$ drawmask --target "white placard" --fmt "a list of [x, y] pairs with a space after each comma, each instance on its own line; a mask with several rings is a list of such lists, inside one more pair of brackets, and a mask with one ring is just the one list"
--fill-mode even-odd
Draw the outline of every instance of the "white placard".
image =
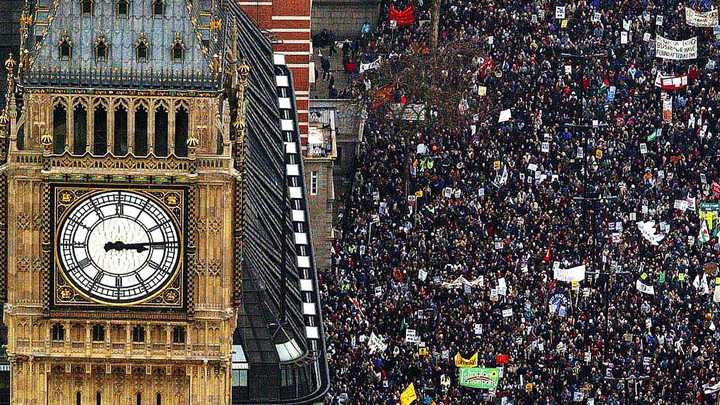
[[646, 154], [648, 152], [647, 145], [645, 143], [641, 143], [640, 146], [640, 150], [641, 154]]
[[687, 200], [675, 200], [674, 203], [674, 209], [677, 209], [681, 211], [684, 211], [688, 209], [688, 205], [689, 205]]
[[510, 309], [504, 309], [502, 312], [502, 316], [507, 318], [513, 316], [513, 312], [512, 308], [508, 308]]
[[388, 345], [384, 341], [384, 340], [381, 336], [377, 336], [373, 331], [368, 340], [368, 347], [371, 354], [378, 352], [383, 352], [387, 349]]
[[406, 329], [406, 333], [405, 342], [408, 343], [418, 343], [420, 342], [420, 338], [417, 334], [415, 329], [408, 329], [410, 328]]
[[628, 32], [624, 31], [622, 31], [621, 34], [621, 44], [627, 44], [628, 42]]
[[654, 287], [652, 286], [647, 285], [643, 283], [639, 280], [637, 280], [636, 283], [636, 289], [641, 292], [647, 294], [654, 295]]
[[553, 278], [559, 281], [571, 282], [574, 281], [581, 281], [585, 279], [585, 274], [586, 268], [585, 264], [571, 268], [565, 269], [560, 268], [554, 269], [554, 273]]
[[566, 11], [566, 7], [564, 6], [556, 6], [555, 11], [555, 18], [560, 20], [565, 19]]
[[505, 122], [510, 120], [511, 116], [511, 110], [509, 109], [507, 109], [500, 112], [498, 123], [499, 122], [500, 123]]

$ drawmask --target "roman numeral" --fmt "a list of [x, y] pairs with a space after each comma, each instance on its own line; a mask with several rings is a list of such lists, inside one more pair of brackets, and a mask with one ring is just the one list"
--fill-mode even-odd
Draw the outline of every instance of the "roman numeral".
[[159, 223], [155, 226], [151, 227], [153, 228], [148, 229], [148, 232], [153, 232], [153, 231], [158, 229], [169, 222], [170, 221], [164, 221], [160, 223]]
[[61, 246], [70, 246], [74, 248], [85, 248], [86, 246], [87, 245], [83, 242], [72, 242], [67, 241], [63, 242], [60, 242]]
[[85, 258], [78, 262], [78, 267], [81, 269], [83, 269], [91, 264], [91, 262], [89, 258]]
[[100, 219], [106, 218], [105, 217], [100, 208], [98, 207], [93, 199], [90, 199], [90, 202], [93, 207], [94, 211], [96, 212]]
[[167, 270], [160, 266], [162, 265], [156, 263], [151, 260], [147, 262], [149, 266], [150, 267], [155, 270], [157, 270], [163, 273], [163, 274], [167, 274]]
[[145, 287], [144, 279], [143, 281], [139, 274], [136, 273], [135, 276], [138, 281], [139, 284], [147, 294], [148, 290], [146, 286]]
[[116, 276], [115, 284], [117, 288], [121, 288], [122, 286], [122, 277], [118, 276]]
[[69, 221], [77, 225], [86, 229], [87, 230], [89, 230], [89, 228], [85, 225], [79, 221], [71, 217], [69, 217], [68, 220]]
[[145, 200], [145, 201], [141, 208], [136, 217], [136, 219], [138, 219], [140, 215], [144, 212], [150, 201], [151, 200]]
[[104, 274], [102, 271], [98, 271], [93, 279], [94, 283], [99, 283], [102, 278]]

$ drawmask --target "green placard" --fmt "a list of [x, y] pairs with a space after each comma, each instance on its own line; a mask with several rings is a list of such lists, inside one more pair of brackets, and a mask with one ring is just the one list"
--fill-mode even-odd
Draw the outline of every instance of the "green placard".
[[720, 203], [716, 202], [703, 202], [701, 203], [700, 204], [700, 209], [704, 211], [720, 211]]
[[459, 375], [460, 385], [466, 387], [493, 390], [497, 388], [499, 377], [499, 372], [497, 368], [486, 368], [477, 367], [473, 368], [459, 368]]

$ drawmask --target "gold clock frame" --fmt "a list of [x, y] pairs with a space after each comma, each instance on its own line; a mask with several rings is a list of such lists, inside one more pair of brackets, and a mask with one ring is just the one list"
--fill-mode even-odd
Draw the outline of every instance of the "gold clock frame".
[[[105, 185], [85, 184], [51, 183], [49, 187], [50, 191], [50, 220], [52, 265], [51, 269], [50, 304], [51, 309], [58, 310], [78, 309], [82, 308], [118, 310], [124, 308], [135, 310], [185, 310], [187, 306], [187, 279], [186, 252], [188, 221], [188, 188], [183, 186], [134, 186], [110, 184]], [[86, 293], [69, 279], [60, 263], [57, 246], [60, 227], [68, 213], [77, 205], [94, 195], [109, 191], [124, 191], [143, 195], [153, 201], [166, 211], [177, 231], [180, 245], [178, 262], [171, 277], [154, 293], [137, 301], [114, 303], [98, 299]], [[176, 199], [173, 206], [171, 199]]]

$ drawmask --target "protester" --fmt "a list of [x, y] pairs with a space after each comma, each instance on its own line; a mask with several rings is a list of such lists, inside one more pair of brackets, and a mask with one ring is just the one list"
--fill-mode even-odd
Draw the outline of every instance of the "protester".
[[[441, 4], [439, 48], [431, 52], [430, 1], [382, 1], [382, 17], [375, 32], [364, 36], [356, 51], [362, 64], [378, 61], [340, 94], [354, 98], [368, 113], [341, 237], [333, 247], [333, 270], [320, 275], [332, 382], [327, 402], [341, 404], [397, 404], [402, 393], [412, 382], [419, 404], [472, 404], [504, 398], [507, 403], [716, 404], [720, 378], [718, 294], [713, 294], [720, 246], [717, 235], [718, 209], [706, 203], [720, 201], [719, 94], [717, 29], [688, 26], [684, 7], [708, 12], [709, 4], [668, 0], [564, 2], [564, 18], [556, 18], [556, 4], [533, 0], [447, 0]], [[503, 367], [496, 392], [459, 386], [455, 357], [469, 358], [476, 352], [478, 367]], [[656, 58], [657, 37], [680, 41], [697, 37], [697, 57], [681, 60]], [[397, 15], [413, 6], [412, 24], [388, 22], [390, 10]], [[583, 265], [583, 279], [576, 283], [558, 280], [560, 274], [579, 274]], [[342, 45], [343, 57], [351, 57], [350, 43]], [[414, 117], [405, 114], [411, 107], [422, 111]], [[407, 342], [414, 331], [421, 343]]]

